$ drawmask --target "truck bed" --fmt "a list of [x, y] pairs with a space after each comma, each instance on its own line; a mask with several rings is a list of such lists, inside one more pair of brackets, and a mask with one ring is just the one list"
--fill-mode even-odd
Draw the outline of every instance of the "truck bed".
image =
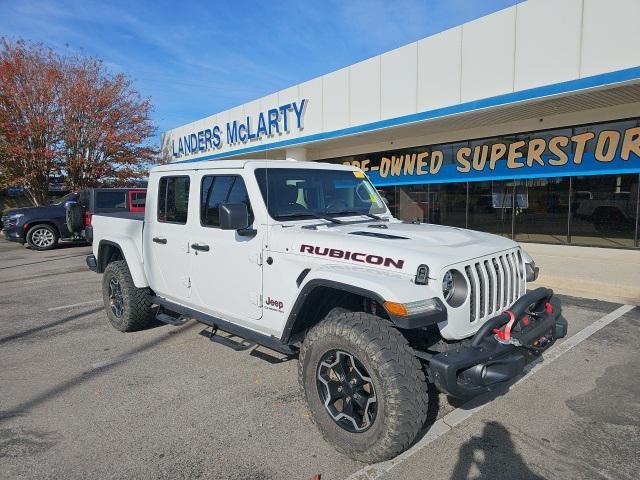
[[135, 253], [137, 260], [142, 265], [144, 217], [144, 213], [120, 212], [114, 213], [105, 213], [93, 214], [92, 221], [93, 238], [92, 242], [94, 254], [97, 257], [100, 244], [103, 240], [119, 245], [121, 249], [125, 249], [130, 253]]

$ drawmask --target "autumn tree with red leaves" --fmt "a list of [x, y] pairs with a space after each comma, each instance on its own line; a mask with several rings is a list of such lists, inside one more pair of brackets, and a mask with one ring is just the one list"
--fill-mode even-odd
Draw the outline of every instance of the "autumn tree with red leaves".
[[157, 152], [145, 142], [156, 132], [149, 115], [152, 107], [148, 99], [144, 99], [132, 88], [131, 80], [122, 74], [110, 75], [98, 59], [74, 58], [65, 62], [65, 80], [61, 98], [62, 124], [62, 137], [64, 145], [63, 161], [69, 184], [75, 189], [87, 188], [102, 182], [123, 186], [130, 178], [140, 178], [142, 168], [146, 169]]
[[2, 40], [0, 56], [0, 168], [4, 181], [9, 185], [18, 185], [26, 187], [29, 196], [35, 204], [45, 203], [48, 198], [49, 176], [61, 168], [61, 114], [60, 103], [63, 77], [57, 56], [50, 50], [40, 45], [28, 45], [23, 42], [12, 43]]
[[34, 204], [47, 203], [49, 177], [54, 173], [65, 176], [68, 185], [75, 190], [100, 185], [125, 185], [132, 179], [140, 178], [158, 153], [148, 144], [156, 129], [150, 120], [151, 104], [133, 88], [131, 80], [122, 74], [113, 75], [105, 69], [100, 60], [89, 57], [60, 55], [42, 45], [21, 41], [13, 42], [3, 39], [0, 45], [0, 176], [8, 185], [25, 186]]

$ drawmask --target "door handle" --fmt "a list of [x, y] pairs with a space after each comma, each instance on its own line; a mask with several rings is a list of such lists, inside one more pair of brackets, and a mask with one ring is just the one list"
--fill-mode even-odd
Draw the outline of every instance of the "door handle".
[[192, 245], [191, 243], [191, 248], [197, 251], [209, 251], [209, 245], [203, 244], [193, 243]]
[[154, 243], [163, 244], [167, 244], [167, 240], [166, 238], [158, 237], [154, 237], [153, 240]]

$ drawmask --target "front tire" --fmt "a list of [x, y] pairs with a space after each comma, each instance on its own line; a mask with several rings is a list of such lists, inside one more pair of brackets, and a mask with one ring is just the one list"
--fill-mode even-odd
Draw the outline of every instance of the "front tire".
[[312, 417], [326, 441], [343, 453], [359, 461], [371, 463], [390, 459], [408, 448], [415, 440], [427, 419], [428, 399], [428, 386], [420, 364], [407, 341], [389, 321], [364, 312], [350, 312], [328, 317], [309, 331], [300, 350], [299, 381], [304, 391]]
[[124, 260], [117, 260], [109, 264], [104, 271], [102, 282], [103, 300], [109, 321], [113, 327], [122, 332], [128, 332], [140, 330], [149, 326], [153, 319], [151, 297], [149, 288], [137, 288], [133, 282], [128, 266]]
[[59, 239], [59, 234], [55, 228], [46, 224], [39, 224], [30, 228], [27, 233], [26, 239], [28, 244], [33, 250], [42, 251], [50, 250], [56, 247]]

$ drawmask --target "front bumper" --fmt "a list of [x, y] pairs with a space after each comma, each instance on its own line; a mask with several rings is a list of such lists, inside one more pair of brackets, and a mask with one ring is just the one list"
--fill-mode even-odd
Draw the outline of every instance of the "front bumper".
[[540, 288], [523, 295], [511, 308], [514, 319], [509, 340], [505, 340], [497, 330], [502, 328], [512, 319], [507, 312], [488, 320], [471, 339], [462, 342], [455, 348], [435, 355], [429, 359], [429, 372], [431, 378], [440, 390], [455, 397], [466, 398], [486, 392], [514, 378], [521, 373], [527, 363], [549, 347], [559, 338], [566, 336], [567, 330], [567, 321], [562, 315], [560, 302], [550, 289]]
[[2, 231], [7, 241], [16, 242], [24, 244], [25, 242], [24, 236], [22, 234], [22, 229], [19, 227], [12, 227], [6, 228], [2, 230]]

